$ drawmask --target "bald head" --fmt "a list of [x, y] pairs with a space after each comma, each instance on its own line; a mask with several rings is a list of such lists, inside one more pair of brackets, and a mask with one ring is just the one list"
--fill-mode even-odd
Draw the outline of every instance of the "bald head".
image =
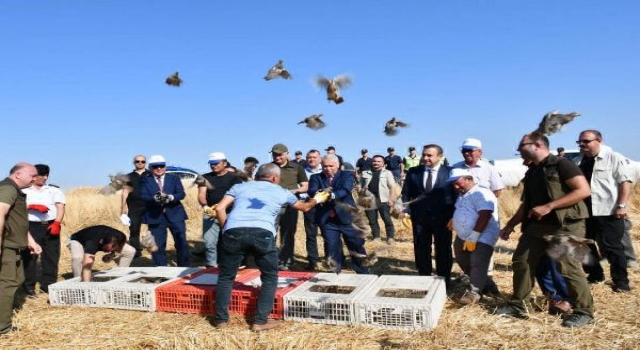
[[13, 166], [10, 171], [9, 177], [22, 189], [30, 187], [33, 183], [37, 175], [37, 171], [34, 165], [24, 162], [20, 162]]

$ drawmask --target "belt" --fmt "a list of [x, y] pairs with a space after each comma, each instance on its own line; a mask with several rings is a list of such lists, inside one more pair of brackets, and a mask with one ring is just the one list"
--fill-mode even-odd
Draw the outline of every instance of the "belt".
[[53, 220], [49, 220], [47, 221], [30, 221], [30, 223], [46, 225], [49, 225], [55, 221]]
[[27, 248], [20, 248], [6, 247], [2, 247], [2, 250], [5, 251], [12, 251], [19, 255], [23, 252], [27, 250]]

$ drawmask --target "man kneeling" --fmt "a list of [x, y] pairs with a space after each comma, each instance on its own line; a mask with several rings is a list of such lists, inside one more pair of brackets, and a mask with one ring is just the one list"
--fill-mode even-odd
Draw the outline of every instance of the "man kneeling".
[[103, 225], [98, 225], [85, 228], [71, 235], [67, 246], [71, 252], [72, 266], [74, 277], [81, 276], [81, 281], [86, 282], [91, 281], [92, 269], [95, 260], [95, 256], [98, 251], [107, 253], [102, 258], [104, 263], [114, 260], [118, 254], [118, 267], [128, 267], [135, 256], [136, 251], [133, 247], [126, 243], [126, 235], [120, 231], [111, 227]]

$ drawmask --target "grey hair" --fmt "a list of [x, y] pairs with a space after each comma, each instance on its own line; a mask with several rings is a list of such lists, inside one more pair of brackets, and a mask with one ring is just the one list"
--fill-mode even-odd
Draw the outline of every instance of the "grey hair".
[[329, 160], [327, 161], [332, 161], [338, 164], [339, 164], [339, 158], [334, 154], [328, 154], [322, 157], [322, 161]]
[[269, 178], [273, 176], [280, 176], [281, 172], [280, 167], [277, 165], [273, 163], [268, 163], [261, 165], [258, 169], [256, 174], [256, 178], [259, 179]]

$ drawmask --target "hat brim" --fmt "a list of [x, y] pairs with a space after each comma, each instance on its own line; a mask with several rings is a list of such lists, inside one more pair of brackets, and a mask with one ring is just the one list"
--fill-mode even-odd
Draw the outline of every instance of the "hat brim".
[[157, 162], [155, 163], [149, 163], [149, 166], [153, 167], [154, 166], [158, 166], [163, 165], [161, 166], [166, 166], [166, 163], [164, 162]]
[[471, 150], [480, 149], [480, 147], [472, 146], [463, 146], [462, 145], [461, 150]]
[[209, 160], [208, 163], [210, 165], [216, 165], [220, 163], [221, 162], [223, 161], [221, 160]]
[[447, 182], [453, 182], [461, 178], [462, 176], [463, 178], [462, 174], [461, 176], [453, 176], [448, 178]]

